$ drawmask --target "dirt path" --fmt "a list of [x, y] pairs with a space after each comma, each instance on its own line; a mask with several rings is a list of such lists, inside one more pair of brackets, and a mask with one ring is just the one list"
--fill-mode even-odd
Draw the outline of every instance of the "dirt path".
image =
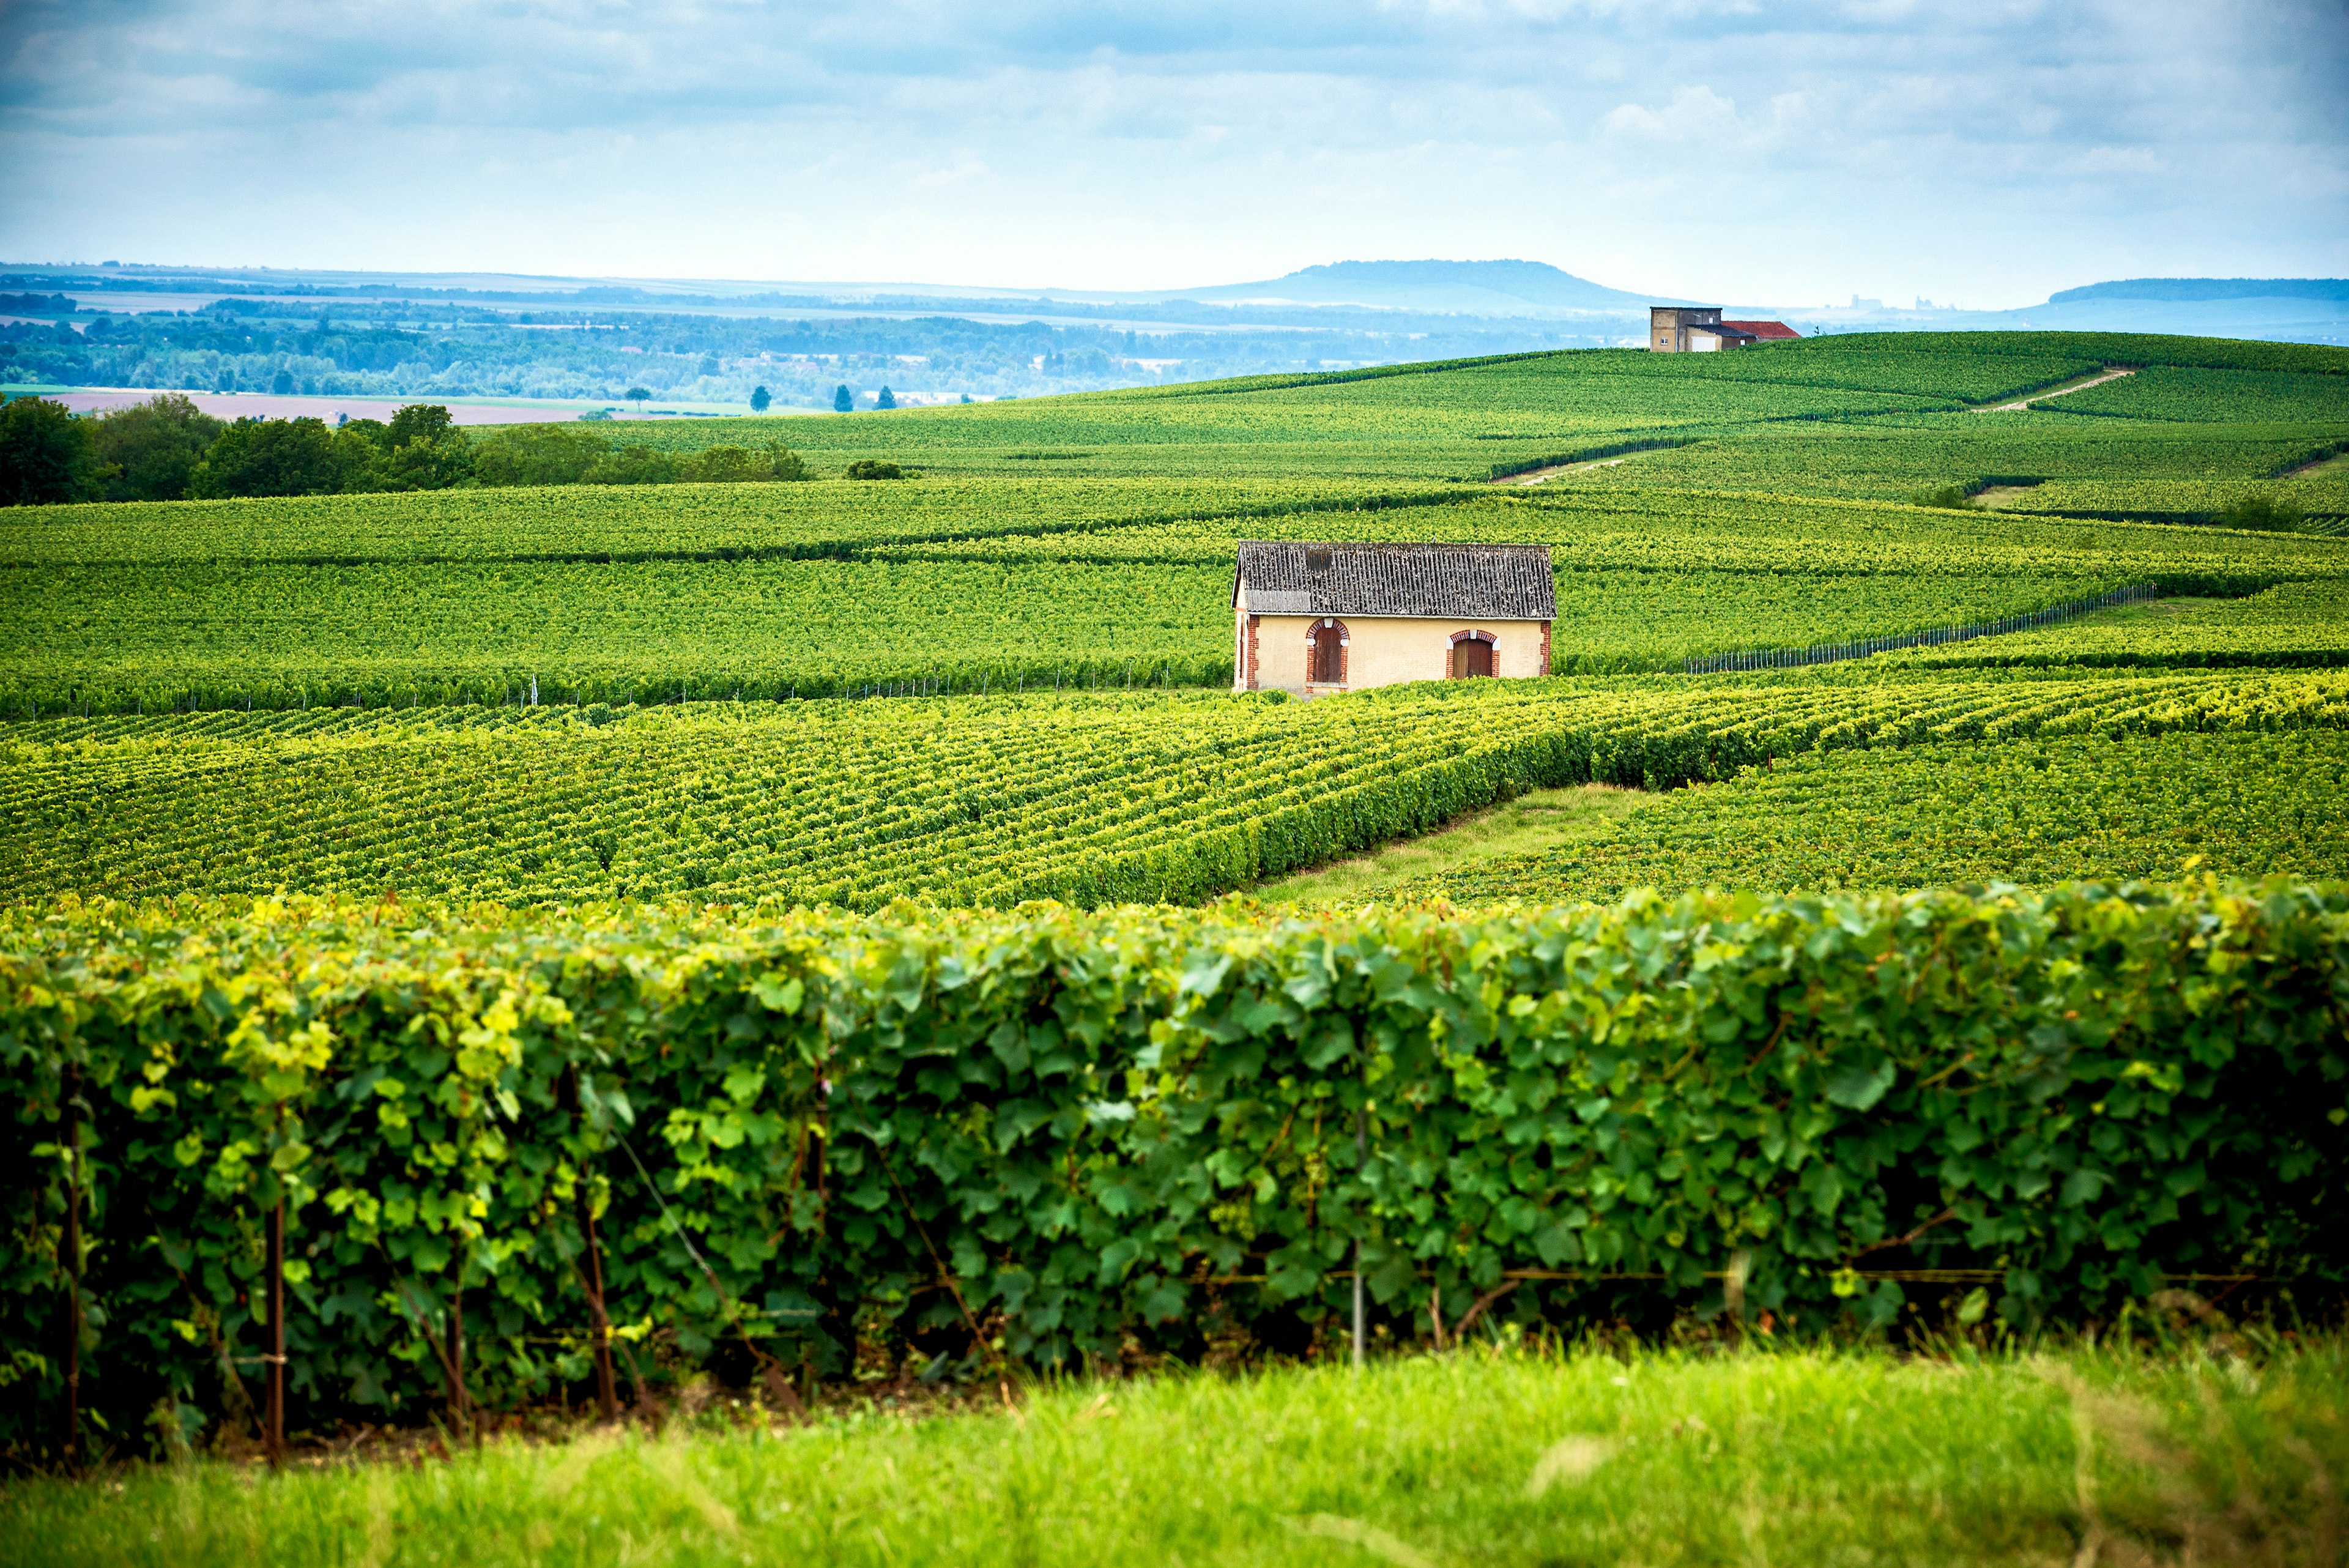
[[2027, 409], [2034, 402], [2086, 389], [2136, 373], [2133, 369], [2108, 369], [2098, 375], [2067, 385], [2033, 394], [2019, 400], [1978, 408], [1972, 411], [2013, 411]]
[[1543, 483], [1553, 477], [1602, 467], [1618, 465], [1640, 453], [1632, 453], [1611, 458], [1552, 466], [1507, 476], [1493, 482], [1499, 484], [1530, 485]]
[[2307, 477], [2329, 469], [2340, 468], [2345, 474], [2349, 474], [2349, 453], [2335, 453], [2288, 470], [2277, 477], [2283, 479], [2289, 479]]
[[2004, 485], [1987, 488], [1976, 493], [1972, 498], [1977, 505], [1985, 509], [1995, 510], [2013, 498], [2030, 493], [2037, 485]]

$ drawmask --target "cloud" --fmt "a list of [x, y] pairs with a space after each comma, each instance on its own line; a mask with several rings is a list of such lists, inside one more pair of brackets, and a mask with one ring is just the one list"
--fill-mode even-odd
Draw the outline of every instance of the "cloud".
[[[1530, 254], [1625, 287], [1748, 299], [1928, 296], [2018, 304], [2103, 275], [2349, 272], [2349, 16], [2334, 0], [1293, 0], [1292, 4], [884, 0], [856, 5], [655, 0], [20, 0], [0, 15], [0, 252], [19, 258], [95, 256], [617, 274], [1175, 286], [1268, 276], [1303, 265], [1371, 254]], [[2002, 236], [1996, 246], [1951, 246], [1957, 226]]]
[[1704, 85], [1676, 88], [1669, 103], [1659, 110], [1636, 104], [1623, 104], [1609, 111], [1601, 122], [1609, 138], [1643, 140], [1682, 146], [1714, 144], [1736, 139], [1740, 131], [1734, 103]]

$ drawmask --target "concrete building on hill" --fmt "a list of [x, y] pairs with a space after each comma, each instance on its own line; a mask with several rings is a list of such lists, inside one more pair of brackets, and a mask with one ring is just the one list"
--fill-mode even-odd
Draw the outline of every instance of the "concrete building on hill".
[[1651, 350], [1659, 352], [1702, 352], [1744, 347], [1755, 342], [1797, 338], [1799, 334], [1781, 322], [1760, 320], [1724, 320], [1721, 307], [1675, 306], [1651, 306]]
[[1556, 589], [1547, 546], [1530, 545], [1249, 542], [1238, 545], [1232, 599], [1236, 621], [1235, 691], [1282, 690], [1308, 697], [1415, 680], [1547, 675]]

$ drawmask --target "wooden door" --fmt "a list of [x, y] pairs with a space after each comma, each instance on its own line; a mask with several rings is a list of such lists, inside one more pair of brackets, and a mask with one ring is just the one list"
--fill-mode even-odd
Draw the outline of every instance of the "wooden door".
[[1343, 649], [1337, 628], [1324, 627], [1314, 629], [1309, 649], [1309, 683], [1321, 685], [1343, 684]]
[[1454, 674], [1455, 678], [1491, 677], [1495, 674], [1493, 645], [1477, 640], [1466, 640], [1455, 645], [1454, 651]]

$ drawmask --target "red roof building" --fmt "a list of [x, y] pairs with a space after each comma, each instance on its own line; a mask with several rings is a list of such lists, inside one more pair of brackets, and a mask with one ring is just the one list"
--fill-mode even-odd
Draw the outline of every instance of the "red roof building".
[[1799, 334], [1781, 322], [1756, 320], [1724, 320], [1719, 325], [1757, 340], [1763, 341], [1794, 339], [1799, 337]]

